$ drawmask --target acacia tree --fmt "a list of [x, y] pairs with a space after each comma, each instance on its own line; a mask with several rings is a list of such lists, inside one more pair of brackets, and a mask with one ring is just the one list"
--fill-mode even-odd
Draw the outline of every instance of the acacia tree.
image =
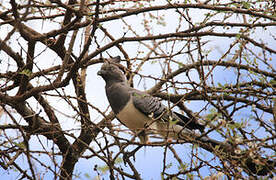
[[[276, 21], [275, 2], [259, 0], [239, 1], [208, 0], [204, 1], [121, 1], [115, 0], [79, 1], [71, 0], [67, 2], [58, 0], [38, 1], [11, 0], [8, 2], [2, 1], [0, 15], [1, 38], [0, 43], [0, 78], [1, 156], [0, 163], [2, 170], [13, 171], [22, 178], [37, 179], [49, 177], [57, 179], [68, 179], [77, 178], [76, 165], [80, 159], [92, 159], [103, 164], [90, 169], [98, 178], [107, 176], [111, 179], [142, 179], [145, 171], [138, 168], [134, 157], [146, 146], [148, 151], [158, 149], [161, 153], [160, 176], [167, 179], [178, 178], [203, 178], [207, 176], [220, 176], [241, 178], [256, 177], [260, 167], [265, 166], [269, 176], [273, 175], [275, 156], [276, 101], [275, 44]], [[153, 136], [148, 144], [138, 143], [136, 136], [118, 122], [108, 106], [105, 96], [98, 97], [99, 90], [104, 91], [104, 84], [96, 84], [96, 71], [104, 60], [118, 55], [122, 56], [125, 75], [131, 85], [163, 100], [168, 107], [188, 116], [192, 120], [187, 125], [201, 130], [203, 135], [231, 145], [228, 151], [202, 143], [192, 137], [183, 141], [167, 141]], [[256, 166], [249, 167], [248, 160]]]

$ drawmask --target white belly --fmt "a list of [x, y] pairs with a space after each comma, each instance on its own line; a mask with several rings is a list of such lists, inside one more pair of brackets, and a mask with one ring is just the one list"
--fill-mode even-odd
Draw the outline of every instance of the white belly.
[[153, 119], [143, 114], [143, 113], [136, 109], [131, 100], [130, 100], [124, 108], [117, 114], [117, 118], [126, 126], [131, 130], [137, 133], [137, 132], [141, 132], [142, 130], [146, 130], [146, 135], [153, 134], [159, 134], [165, 138], [169, 138], [178, 139], [180, 135], [180, 137], [187, 136], [187, 134], [191, 134], [191, 132], [186, 130], [186, 129], [178, 125], [169, 124], [159, 120]]
[[117, 114], [117, 118], [126, 126], [130, 129], [136, 132], [144, 129], [149, 125], [151, 125], [147, 128], [151, 129], [154, 129], [155, 127], [155, 123], [151, 123], [154, 121], [152, 119], [145, 115], [143, 113], [136, 109], [131, 100], [130, 100], [124, 108]]

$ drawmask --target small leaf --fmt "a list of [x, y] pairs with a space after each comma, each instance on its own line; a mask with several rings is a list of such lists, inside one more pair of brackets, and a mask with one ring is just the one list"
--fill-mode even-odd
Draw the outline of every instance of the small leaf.
[[175, 125], [178, 121], [179, 120], [175, 119], [171, 116], [169, 116], [169, 124], [171, 125]]
[[98, 170], [102, 172], [104, 175], [109, 169], [110, 168], [106, 165], [98, 167]]
[[218, 81], [218, 86], [221, 88], [223, 88], [223, 85], [219, 82]]
[[84, 176], [88, 179], [90, 179], [90, 175], [87, 173], [85, 173]]
[[183, 171], [187, 170], [188, 166], [188, 164], [184, 163], [185, 164], [181, 163], [179, 167], [179, 170]]
[[165, 179], [164, 175], [165, 174], [161, 172], [161, 180], [164, 180]]
[[18, 73], [21, 74], [28, 76], [28, 77], [31, 76], [32, 73], [33, 72], [28, 69], [25, 69], [22, 71]]
[[119, 164], [123, 163], [123, 159], [121, 157], [117, 157], [115, 161], [115, 164]]
[[243, 8], [248, 9], [250, 8], [250, 3], [248, 2], [242, 1]]
[[25, 145], [24, 142], [22, 142], [18, 143], [14, 142], [15, 145], [22, 149], [25, 149]]
[[273, 86], [276, 85], [276, 80], [272, 79], [272, 81], [271, 79], [269, 83]]
[[166, 165], [165, 169], [168, 169], [172, 167], [173, 165], [174, 164], [170, 163]]

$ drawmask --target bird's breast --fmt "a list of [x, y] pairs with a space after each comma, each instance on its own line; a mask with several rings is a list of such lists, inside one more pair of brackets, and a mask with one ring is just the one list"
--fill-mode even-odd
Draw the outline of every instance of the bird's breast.
[[139, 131], [145, 129], [148, 125], [150, 129], [155, 128], [155, 123], [152, 123], [153, 120], [146, 115], [141, 112], [136, 108], [132, 102], [132, 100], [130, 100], [122, 110], [117, 114], [117, 118], [126, 126], [130, 129], [134, 131]]

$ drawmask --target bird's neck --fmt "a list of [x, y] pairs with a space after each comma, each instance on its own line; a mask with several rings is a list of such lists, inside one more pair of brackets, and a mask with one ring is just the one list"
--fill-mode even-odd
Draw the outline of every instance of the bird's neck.
[[107, 97], [111, 106], [111, 107], [115, 114], [117, 114], [127, 103], [130, 97], [128, 90], [128, 85], [126, 86], [125, 82], [117, 82], [119, 83], [106, 84], [106, 91]]
[[123, 86], [127, 85], [128, 86], [127, 82], [122, 80], [109, 80], [107, 81], [106, 82], [106, 88], [112, 88], [114, 86], [123, 85]]

